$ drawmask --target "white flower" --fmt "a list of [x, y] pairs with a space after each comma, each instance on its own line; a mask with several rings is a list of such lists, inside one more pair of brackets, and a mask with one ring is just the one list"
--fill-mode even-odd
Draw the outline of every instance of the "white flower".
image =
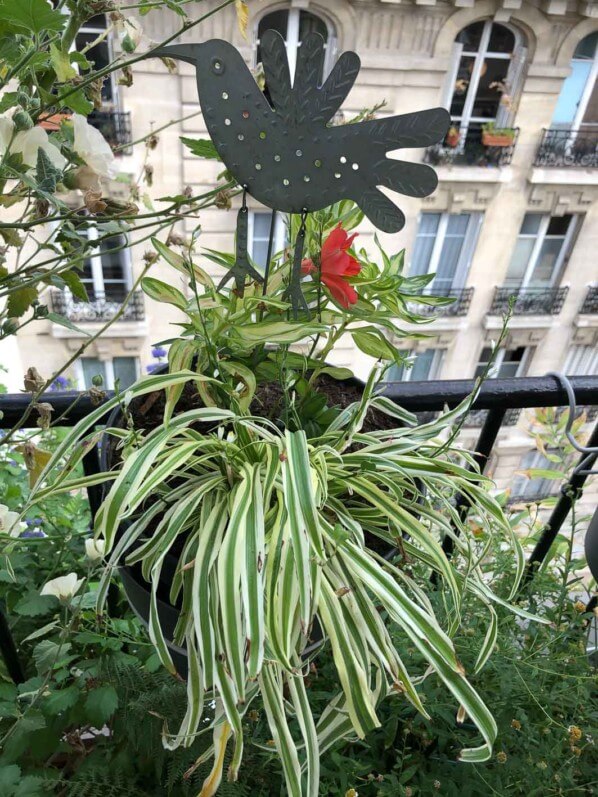
[[0, 503], [0, 533], [7, 534], [12, 537], [18, 537], [26, 527], [26, 523], [22, 522], [19, 522], [19, 513], [14, 511], [10, 511], [6, 505]]
[[89, 538], [85, 540], [85, 551], [88, 558], [93, 562], [97, 561], [103, 558], [105, 551], [105, 540]]
[[24, 165], [34, 167], [37, 163], [37, 159], [38, 149], [43, 149], [48, 156], [52, 164], [58, 169], [63, 170], [66, 164], [66, 160], [59, 150], [50, 140], [47, 133], [43, 128], [37, 126], [24, 131], [19, 132], [15, 137], [11, 146], [11, 152], [22, 153]]
[[47, 582], [43, 587], [40, 594], [43, 595], [51, 595], [56, 597], [61, 601], [66, 602], [76, 594], [84, 580], [78, 579], [76, 573], [73, 572], [61, 577], [58, 577]]
[[88, 123], [85, 117], [75, 112], [72, 116], [74, 131], [74, 150], [85, 162], [89, 166], [100, 176], [112, 178], [116, 177], [118, 171], [114, 154], [109, 145], [99, 131]]
[[12, 119], [6, 116], [0, 116], [0, 156], [2, 156], [8, 147], [13, 133], [14, 125]]

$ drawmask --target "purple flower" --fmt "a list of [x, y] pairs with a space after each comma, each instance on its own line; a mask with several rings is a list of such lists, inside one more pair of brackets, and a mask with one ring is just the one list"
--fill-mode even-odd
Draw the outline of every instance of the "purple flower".
[[44, 538], [47, 536], [42, 529], [36, 528], [38, 529], [29, 529], [24, 531], [20, 534], [20, 538]]
[[153, 357], [159, 359], [167, 356], [167, 352], [164, 348], [156, 346], [152, 348], [151, 353]]
[[58, 376], [52, 382], [49, 389], [52, 391], [62, 391], [68, 389], [69, 384], [67, 378], [63, 376]]
[[146, 369], [147, 373], [151, 374], [155, 372], [157, 369], [161, 367], [161, 363], [152, 363], [148, 365], [147, 364]]

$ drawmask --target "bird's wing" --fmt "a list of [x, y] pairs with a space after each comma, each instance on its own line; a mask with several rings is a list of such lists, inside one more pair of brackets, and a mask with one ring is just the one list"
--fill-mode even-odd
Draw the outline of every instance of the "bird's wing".
[[387, 152], [399, 148], [409, 148], [430, 146], [443, 140], [450, 125], [450, 115], [446, 109], [439, 107], [422, 111], [363, 122], [353, 125], [355, 135], [374, 145], [382, 145]]
[[402, 229], [405, 223], [405, 217], [401, 210], [384, 194], [378, 189], [374, 187], [363, 192], [355, 200], [360, 208], [376, 228], [389, 233], [397, 232]]
[[324, 40], [320, 34], [313, 32], [305, 36], [297, 52], [297, 62], [293, 84], [292, 95], [297, 125], [302, 125], [311, 121], [313, 109], [317, 102], [320, 93], [319, 88], [319, 82], [323, 67], [324, 57]]
[[261, 36], [260, 47], [265, 76], [266, 86], [272, 102], [276, 111], [286, 123], [291, 123], [293, 115], [292, 109], [293, 107], [289, 67], [284, 39], [277, 31], [268, 30]]
[[339, 109], [353, 86], [360, 69], [360, 60], [357, 54], [353, 52], [346, 52], [341, 55], [318, 94], [312, 113], [312, 122], [320, 121], [325, 123], [330, 120]]

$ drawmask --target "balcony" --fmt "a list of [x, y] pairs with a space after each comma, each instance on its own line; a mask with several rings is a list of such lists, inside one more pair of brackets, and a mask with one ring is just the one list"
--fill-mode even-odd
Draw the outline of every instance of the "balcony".
[[440, 307], [431, 305], [420, 304], [416, 301], [408, 302], [408, 309], [412, 312], [419, 315], [427, 317], [435, 316], [448, 317], [462, 317], [467, 315], [471, 302], [474, 290], [472, 286], [464, 289], [436, 290], [432, 289], [421, 294], [427, 296], [433, 296], [453, 298], [454, 300], [452, 304]]
[[541, 142], [536, 155], [534, 166], [539, 167], [571, 167], [598, 168], [598, 124], [578, 130], [543, 129]]
[[[490, 411], [481, 409], [473, 409], [468, 414], [463, 424], [465, 428], [479, 428], [483, 426]], [[521, 408], [509, 408], [506, 412], [503, 421], [503, 426], [515, 426], [520, 418], [522, 412]]]
[[496, 287], [492, 303], [489, 311], [489, 315], [503, 315], [507, 313], [513, 301], [512, 310], [514, 315], [557, 315], [561, 310], [568, 291], [568, 287], [550, 288], [512, 288], [504, 287]]
[[580, 309], [580, 314], [594, 315], [598, 314], [598, 286], [590, 286]]
[[[51, 297], [53, 311], [75, 323], [102, 323], [108, 321], [114, 317], [120, 309], [126, 294], [119, 295], [115, 293], [106, 294], [89, 292], [89, 301], [85, 302], [75, 298], [70, 294], [60, 291], [53, 291]], [[145, 314], [143, 295], [143, 291], [135, 291], [119, 319], [120, 322], [139, 322], [144, 320]]]
[[435, 166], [452, 165], [490, 167], [500, 167], [510, 165], [520, 128], [509, 128], [509, 132], [502, 136], [496, 135], [490, 139], [488, 132], [484, 132], [482, 123], [472, 123], [468, 126], [460, 128], [457, 135], [451, 137], [450, 132], [443, 142], [427, 149], [424, 158], [425, 162]]
[[130, 154], [131, 150], [132, 137], [131, 126], [131, 116], [129, 112], [116, 111], [112, 110], [94, 110], [89, 115], [87, 119], [90, 124], [102, 133], [103, 136], [112, 148], [118, 148], [119, 154]]

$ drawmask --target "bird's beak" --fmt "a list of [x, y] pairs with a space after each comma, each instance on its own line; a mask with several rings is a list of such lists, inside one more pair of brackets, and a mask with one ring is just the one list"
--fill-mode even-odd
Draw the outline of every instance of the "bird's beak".
[[170, 45], [156, 48], [147, 52], [144, 57], [148, 58], [153, 57], [170, 58], [175, 60], [179, 60], [196, 65], [197, 61], [197, 48], [201, 45], [195, 44], [178, 44], [176, 45]]

